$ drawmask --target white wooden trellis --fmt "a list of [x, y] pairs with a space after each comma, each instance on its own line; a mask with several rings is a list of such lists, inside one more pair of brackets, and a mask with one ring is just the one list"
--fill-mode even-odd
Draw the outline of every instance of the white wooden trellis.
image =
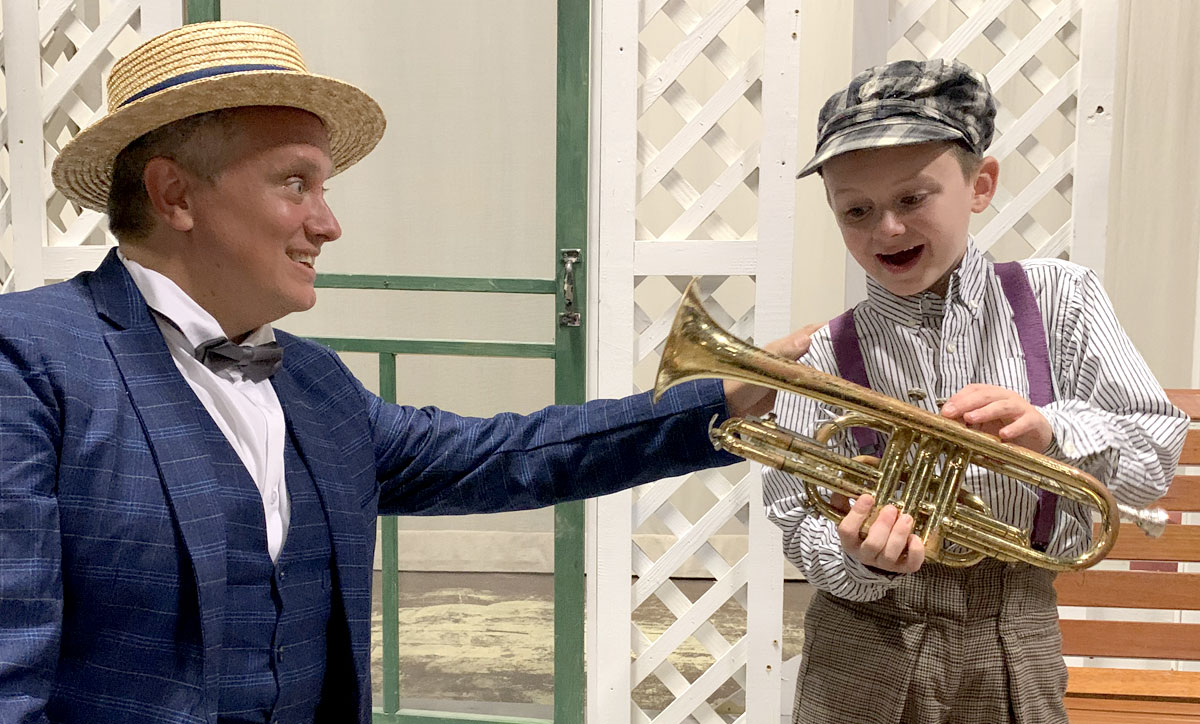
[[3, 113], [0, 117], [0, 142], [4, 143], [0, 165], [0, 292], [28, 289], [96, 267], [111, 242], [102, 213], [77, 209], [53, 188], [49, 171], [59, 149], [80, 130], [105, 113], [103, 83], [113, 62], [148, 38], [179, 26], [183, 21], [182, 0], [2, 0]]
[[[900, 59], [959, 58], [986, 75], [999, 103], [995, 137], [988, 153], [1001, 161], [1000, 184], [989, 211], [974, 220], [973, 232], [980, 247], [1000, 260], [1036, 257], [1062, 257], [1090, 267], [1104, 279], [1109, 180], [1112, 151], [1117, 12], [1117, 0], [855, 0], [853, 71]], [[863, 274], [848, 257], [846, 287], [847, 307], [865, 297]]]
[[[593, 121], [593, 216], [591, 249], [598, 301], [591, 309], [596, 355], [592, 368], [592, 392], [601, 396], [621, 396], [648, 387], [682, 288], [693, 275], [703, 277], [702, 293], [715, 318], [740, 335], [767, 341], [789, 330], [800, 18], [799, 0], [608, 0], [594, 4]], [[783, 568], [778, 530], [764, 518], [758, 472], [745, 465], [732, 481], [720, 470], [667, 480], [597, 501], [590, 508], [588, 655], [588, 717], [591, 722], [773, 722], [779, 719]], [[672, 658], [689, 639], [700, 646], [708, 665], [689, 681]], [[639, 606], [653, 599], [670, 612], [671, 624], [656, 637], [642, 627]], [[716, 580], [693, 603], [671, 578], [690, 572]], [[718, 631], [709, 618], [730, 601], [738, 605], [739, 631]], [[650, 682], [666, 688], [669, 697], [648, 705], [644, 689]]]

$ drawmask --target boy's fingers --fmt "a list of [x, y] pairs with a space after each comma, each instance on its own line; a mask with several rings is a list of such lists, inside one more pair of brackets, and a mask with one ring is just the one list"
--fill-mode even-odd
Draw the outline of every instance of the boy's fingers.
[[857, 551], [861, 544], [861, 538], [859, 533], [873, 506], [874, 502], [873, 496], [863, 495], [858, 498], [838, 526], [838, 531], [844, 548], [853, 553]]
[[1001, 388], [988, 385], [973, 384], [965, 387], [946, 401], [940, 411], [943, 416], [954, 418], [958, 418], [971, 411], [977, 409], [1005, 396], [1009, 393]]
[[890, 537], [893, 528], [895, 524], [898, 513], [897, 509], [891, 505], [886, 505], [881, 510], [877, 518], [871, 525], [866, 536], [863, 540], [860, 549], [863, 553], [864, 562], [873, 563], [879, 558]]
[[899, 516], [889, 536], [881, 555], [882, 559], [890, 564], [897, 564], [904, 555], [912, 533], [914, 522], [911, 515], [905, 514]]
[[1026, 434], [1034, 430], [1035, 426], [1035, 420], [1030, 416], [1022, 416], [999, 430], [999, 436], [1005, 440], [1010, 440]]
[[764, 349], [780, 356], [795, 360], [807, 353], [811, 342], [811, 335], [823, 325], [819, 324], [809, 324], [784, 337], [778, 339], [764, 345]]
[[912, 573], [917, 571], [923, 563], [925, 556], [925, 551], [924, 544], [920, 537], [913, 535], [909, 535], [907, 547], [902, 565], [903, 570], [898, 571], [904, 573]]
[[1012, 421], [1020, 417], [1021, 412], [1020, 405], [1016, 400], [1008, 399], [1000, 399], [966, 412], [962, 416], [963, 420], [969, 424], [981, 424], [998, 420], [1007, 421]]

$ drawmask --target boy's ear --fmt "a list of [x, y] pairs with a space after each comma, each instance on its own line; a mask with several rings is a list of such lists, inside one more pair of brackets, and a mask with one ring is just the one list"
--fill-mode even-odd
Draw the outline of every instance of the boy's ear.
[[972, 212], [979, 213], [987, 208], [997, 189], [999, 173], [999, 162], [995, 157], [987, 156], [982, 161], [979, 168], [974, 175], [973, 182]]
[[176, 160], [164, 157], [156, 157], [147, 162], [143, 175], [143, 182], [155, 216], [169, 227], [177, 231], [190, 231], [194, 223], [190, 206], [190, 196], [189, 191], [194, 179]]

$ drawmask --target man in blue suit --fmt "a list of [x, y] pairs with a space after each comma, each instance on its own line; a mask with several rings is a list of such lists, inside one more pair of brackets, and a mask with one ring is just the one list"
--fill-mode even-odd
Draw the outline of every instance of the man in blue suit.
[[[54, 166], [54, 182], [76, 204], [108, 212], [119, 245], [96, 270], [60, 284], [0, 298], [0, 723], [56, 722], [367, 722], [370, 718], [370, 590], [377, 514], [469, 513], [530, 508], [612, 492], [654, 479], [733, 461], [707, 443], [709, 420], [769, 408], [766, 392], [715, 381], [680, 386], [656, 406], [645, 396], [482, 419], [388, 404], [364, 389], [330, 350], [270, 328], [271, 321], [314, 305], [314, 260], [341, 231], [323, 196], [323, 182], [369, 153], [384, 131], [383, 115], [373, 100], [354, 86], [308, 73], [291, 39], [271, 28], [238, 23], [188, 25], [144, 44], [114, 66], [109, 82], [109, 113], [66, 145]], [[797, 357], [808, 339], [798, 334], [775, 348]]]

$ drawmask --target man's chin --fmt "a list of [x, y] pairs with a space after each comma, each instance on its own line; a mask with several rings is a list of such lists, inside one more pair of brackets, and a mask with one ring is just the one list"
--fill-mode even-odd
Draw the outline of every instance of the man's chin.
[[296, 313], [308, 311], [315, 306], [317, 299], [315, 289], [310, 287], [305, 295], [300, 295], [294, 300], [295, 302], [292, 306], [290, 313]]

